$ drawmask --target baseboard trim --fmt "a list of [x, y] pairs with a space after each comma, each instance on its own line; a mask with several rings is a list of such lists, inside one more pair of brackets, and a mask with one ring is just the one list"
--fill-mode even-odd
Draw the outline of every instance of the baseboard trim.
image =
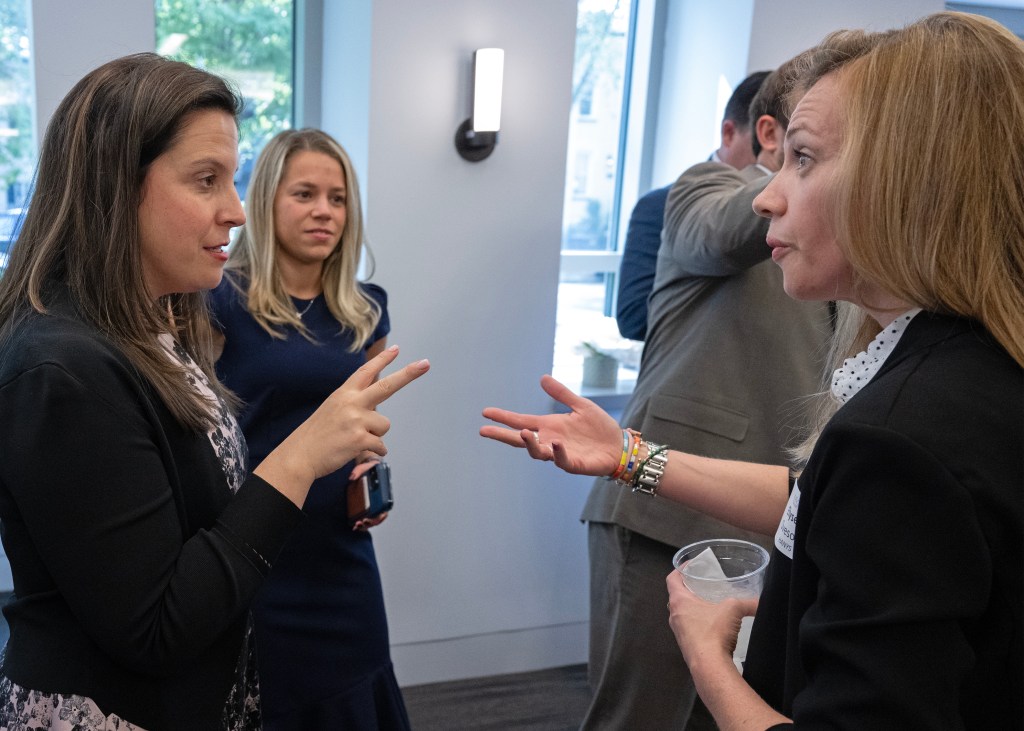
[[589, 622], [579, 622], [546, 627], [505, 631], [450, 639], [391, 645], [391, 654], [399, 684], [407, 686], [545, 669], [587, 662]]

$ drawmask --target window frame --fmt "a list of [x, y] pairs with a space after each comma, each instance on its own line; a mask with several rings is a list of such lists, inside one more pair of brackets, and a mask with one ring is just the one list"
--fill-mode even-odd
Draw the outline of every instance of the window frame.
[[[560, 243], [559, 301], [562, 302], [562, 287], [574, 277], [597, 275], [604, 278], [603, 316], [614, 317], [618, 278], [630, 212], [640, 196], [650, 188], [652, 168], [650, 151], [657, 119], [657, 95], [660, 78], [657, 60], [662, 52], [663, 40], [655, 36], [657, 15], [665, 12], [664, 0], [630, 0], [630, 18], [627, 32], [622, 103], [616, 152], [615, 180], [609, 213], [608, 239], [613, 246], [605, 250], [565, 249], [565, 225]], [[605, 389], [594, 390], [582, 387], [580, 367], [571, 368], [559, 362], [560, 342], [567, 334], [560, 331], [554, 340], [553, 369], [554, 376], [586, 395], [596, 397], [631, 393], [635, 380], [635, 371], [620, 372], [619, 384], [610, 395]], [[568, 183], [574, 179], [576, 160], [567, 160], [566, 173]], [[578, 339], [586, 334], [573, 334]], [[559, 331], [565, 326], [557, 325]]]

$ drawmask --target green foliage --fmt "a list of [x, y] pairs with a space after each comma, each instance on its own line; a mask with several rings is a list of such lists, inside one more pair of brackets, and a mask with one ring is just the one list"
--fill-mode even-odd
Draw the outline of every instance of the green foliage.
[[573, 92], [572, 101], [575, 105], [581, 94], [602, 77], [610, 77], [614, 83], [621, 79], [622, 73], [621, 60], [616, 58], [616, 54], [609, 52], [612, 40], [617, 37], [621, 39], [621, 32], [617, 33], [613, 27], [614, 17], [619, 10], [621, 0], [615, 0], [612, 10], [583, 11], [578, 14], [574, 66]]
[[[17, 135], [6, 131], [0, 138], [0, 191], [19, 180], [29, 181], [34, 167], [34, 153], [31, 104], [32, 97], [30, 59], [28, 48], [27, 20], [26, 16], [27, 0], [3, 0], [0, 4], [0, 128], [16, 131]], [[5, 202], [0, 199], [0, 209], [6, 208]]]
[[240, 123], [240, 165], [252, 159], [268, 138], [292, 125], [293, 55], [293, 1], [287, 0], [156, 0], [157, 48], [171, 57], [214, 72], [232, 81], [241, 92], [246, 104]]

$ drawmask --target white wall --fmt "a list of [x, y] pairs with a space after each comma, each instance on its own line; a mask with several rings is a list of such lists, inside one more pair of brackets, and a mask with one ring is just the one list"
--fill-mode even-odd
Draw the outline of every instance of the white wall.
[[944, 8], [943, 0], [722, 0], [716, 3], [705, 0], [663, 0], [669, 4], [665, 23], [664, 66], [662, 73], [650, 188], [672, 183], [685, 168], [703, 160], [718, 146], [722, 111], [720, 87], [723, 80], [732, 88], [751, 72], [770, 69], [820, 41], [828, 32], [841, 28], [862, 28], [880, 30], [897, 27]]
[[370, 117], [369, 113], [371, 78], [371, 40], [373, 0], [325, 0], [323, 10], [323, 26], [321, 94], [320, 126], [333, 135], [345, 148], [356, 170], [365, 202], [369, 177], [367, 167]]
[[944, 0], [812, 0], [754, 0], [753, 29], [750, 39], [748, 62], [751, 69], [772, 68], [805, 49], [817, 44], [827, 33], [840, 28], [863, 28], [874, 32], [902, 26], [923, 16], [944, 10]]
[[730, 92], [748, 73], [747, 51], [750, 39], [754, 0], [725, 0], [721, 3], [702, 0], [669, 0], [665, 24], [664, 65], [662, 72], [651, 185], [653, 189], [671, 183], [687, 168], [706, 159], [720, 145], [720, 123], [724, 105], [719, 105], [719, 85], [723, 79]]

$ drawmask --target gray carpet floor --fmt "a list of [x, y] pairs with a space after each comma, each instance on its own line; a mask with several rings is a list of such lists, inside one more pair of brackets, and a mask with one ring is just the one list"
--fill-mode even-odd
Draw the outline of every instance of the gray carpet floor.
[[574, 665], [546, 670], [407, 687], [402, 689], [413, 731], [575, 731], [580, 725], [590, 700], [590, 694], [585, 665]]
[[[413, 731], [576, 731], [583, 719], [590, 697], [585, 664], [545, 670], [406, 687], [402, 689]], [[0, 613], [0, 648], [5, 645], [9, 634], [7, 625]], [[10, 595], [0, 592], [0, 607]]]

